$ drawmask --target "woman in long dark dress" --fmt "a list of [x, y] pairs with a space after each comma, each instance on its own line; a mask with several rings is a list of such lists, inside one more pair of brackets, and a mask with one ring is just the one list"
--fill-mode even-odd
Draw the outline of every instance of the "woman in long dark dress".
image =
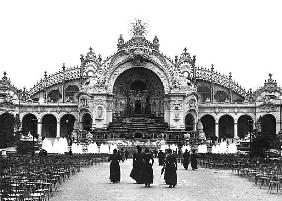
[[197, 157], [196, 152], [197, 151], [193, 150], [191, 156], [191, 164], [192, 170], [198, 169], [197, 168]]
[[[150, 187], [150, 184], [153, 183], [153, 168], [152, 168], [154, 161], [152, 154], [150, 153], [148, 148], [145, 149], [145, 154], [143, 155], [144, 167], [144, 174], [143, 172], [145, 187]], [[150, 162], [151, 160], [151, 164]]]
[[137, 149], [137, 153], [134, 153], [133, 156], [133, 168], [130, 174], [130, 177], [134, 179], [138, 184], [143, 184], [144, 182], [143, 174], [144, 170], [144, 166], [143, 157], [142, 149], [138, 144]]
[[121, 156], [118, 153], [116, 149], [115, 150], [114, 148], [113, 153], [109, 158], [108, 161], [111, 161], [110, 166], [110, 181], [114, 183], [116, 183], [120, 182], [120, 168], [119, 161], [121, 160]]
[[165, 161], [165, 173], [164, 178], [167, 185], [169, 185], [170, 189], [171, 187], [175, 187], [177, 183], [177, 172], [176, 174], [177, 166], [177, 162], [176, 157], [172, 154], [172, 150], [170, 148], [168, 151], [168, 154]]
[[183, 165], [186, 170], [187, 170], [190, 162], [190, 152], [188, 152], [187, 148], [183, 154]]

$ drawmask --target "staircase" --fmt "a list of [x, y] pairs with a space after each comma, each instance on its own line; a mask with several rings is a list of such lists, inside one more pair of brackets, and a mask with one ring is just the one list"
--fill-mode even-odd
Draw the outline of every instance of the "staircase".
[[158, 118], [156, 117], [152, 118], [148, 117], [129, 117], [131, 118], [117, 119], [109, 124], [109, 131], [114, 132], [125, 132], [128, 134], [132, 134], [138, 131], [149, 134], [152, 132], [156, 133], [158, 132], [162, 132], [166, 131], [168, 127], [167, 123], [164, 122], [162, 118]]

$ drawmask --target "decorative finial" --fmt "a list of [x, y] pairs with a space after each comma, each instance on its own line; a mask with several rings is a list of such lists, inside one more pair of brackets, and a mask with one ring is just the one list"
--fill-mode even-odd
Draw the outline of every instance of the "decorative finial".
[[187, 54], [187, 48], [185, 46], [184, 50], [184, 54]]
[[124, 40], [122, 34], [120, 34], [118, 41], [119, 46], [120, 45], [124, 43]]
[[143, 22], [139, 19], [137, 19], [136, 18], [135, 23], [131, 23], [132, 27], [131, 29], [131, 33], [133, 36], [134, 37], [145, 37], [143, 36], [147, 34], [147, 28], [146, 30], [147, 26], [146, 23], [141, 23]]
[[8, 77], [7, 79], [7, 74], [5, 70], [3, 73], [3, 75], [4, 75], [2, 79], [3, 81], [7, 81]]
[[233, 78], [232, 77], [232, 73], [230, 71], [229, 73], [229, 79]]
[[211, 71], [214, 71], [214, 64], [211, 64]]
[[64, 62], [62, 67], [63, 71], [65, 71], [65, 67], [66, 69], [65, 64]]
[[84, 60], [84, 55], [82, 54], [80, 54], [80, 59], [82, 63]]
[[98, 61], [101, 62], [102, 60], [102, 58], [100, 54], [98, 56]]
[[178, 56], [176, 54], [175, 59], [175, 63], [179, 62], [178, 61]]
[[272, 79], [272, 75], [273, 76], [270, 72], [268, 75], [269, 75], [269, 79]]
[[158, 45], [159, 45], [159, 40], [157, 36], [155, 36], [153, 40], [153, 44]]
[[46, 80], [47, 77], [47, 71], [44, 71], [44, 76]]
[[90, 46], [89, 51], [92, 52], [92, 47], [91, 48]]

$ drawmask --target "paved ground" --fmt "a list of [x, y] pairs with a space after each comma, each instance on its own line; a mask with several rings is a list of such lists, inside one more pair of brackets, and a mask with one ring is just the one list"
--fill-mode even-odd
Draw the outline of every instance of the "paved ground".
[[267, 189], [261, 189], [252, 182], [233, 174], [230, 170], [217, 170], [200, 168], [196, 171], [188, 170], [189, 171], [184, 170], [182, 166], [179, 165], [177, 173], [178, 175], [178, 185], [174, 188], [168, 188], [160, 174], [160, 168], [155, 162], [154, 169], [154, 183], [151, 188], [146, 188], [140, 184], [136, 184], [129, 176], [132, 165], [132, 160], [129, 160], [121, 164], [121, 183], [115, 184], [110, 183], [109, 178], [109, 163], [100, 164], [84, 169], [79, 173], [68, 180], [61, 186], [58, 189], [51, 198], [50, 201], [72, 201], [117, 200], [132, 200], [145, 201], [152, 200], [156, 201], [160, 200], [162, 201], [171, 200], [176, 201], [180, 200], [199, 201], [207, 200], [212, 201], [222, 200], [227, 201], [231, 200], [240, 201], [244, 200], [253, 201], [261, 200], [274, 201], [282, 201], [282, 191], [278, 194], [271, 194], [267, 192]]

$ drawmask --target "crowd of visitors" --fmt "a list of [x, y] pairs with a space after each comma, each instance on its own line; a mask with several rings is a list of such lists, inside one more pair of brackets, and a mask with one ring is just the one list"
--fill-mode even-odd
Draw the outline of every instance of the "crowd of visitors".
[[[178, 157], [182, 158], [180, 155], [168, 148], [164, 153], [162, 150], [156, 151], [157, 150], [150, 151], [147, 147], [142, 153], [142, 147], [137, 146], [137, 152], [133, 154], [133, 167], [129, 176], [133, 179], [139, 184], [145, 184], [145, 187], [149, 187], [153, 182], [153, 171], [154, 157], [157, 157], [159, 166], [163, 166], [161, 171], [161, 175], [164, 174], [164, 178], [165, 182], [170, 188], [174, 188], [177, 184], [177, 159]], [[109, 158], [108, 160], [111, 161], [110, 168], [110, 178], [111, 182], [116, 183], [120, 182], [120, 169], [119, 162], [122, 160], [124, 153], [122, 150], [119, 152], [115, 149], [113, 154]], [[195, 150], [192, 151], [192, 154], [186, 150], [183, 155], [183, 165], [186, 171], [191, 160], [191, 166], [192, 170], [197, 170], [197, 156]]]

